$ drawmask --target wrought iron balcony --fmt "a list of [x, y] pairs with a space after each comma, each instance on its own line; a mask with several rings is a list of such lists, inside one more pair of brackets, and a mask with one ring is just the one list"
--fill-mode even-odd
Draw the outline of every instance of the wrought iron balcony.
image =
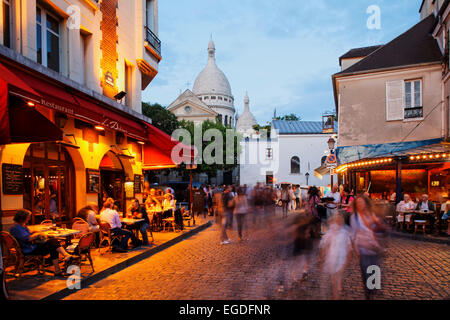
[[406, 119], [423, 118], [423, 107], [414, 107], [412, 108], [405, 108], [405, 114], [404, 118]]
[[161, 55], [161, 42], [159, 38], [151, 31], [151, 29], [146, 26], [145, 25], [145, 30], [146, 36], [145, 40], [153, 47], [158, 55]]

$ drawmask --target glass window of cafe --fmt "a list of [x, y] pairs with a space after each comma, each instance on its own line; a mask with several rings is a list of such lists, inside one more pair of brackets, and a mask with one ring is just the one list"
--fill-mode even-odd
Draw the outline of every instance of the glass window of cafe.
[[40, 143], [36, 144], [32, 144], [27, 151], [24, 162], [24, 193], [23, 198], [24, 208], [32, 212], [32, 223], [39, 223], [46, 219], [51, 219], [57, 221], [68, 221], [74, 217], [75, 206], [74, 167], [70, 156], [64, 147], [55, 143]]

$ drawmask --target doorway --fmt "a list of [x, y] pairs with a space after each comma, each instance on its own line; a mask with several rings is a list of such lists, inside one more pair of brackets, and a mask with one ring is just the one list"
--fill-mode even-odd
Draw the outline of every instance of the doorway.
[[125, 194], [124, 190], [125, 180], [125, 172], [121, 160], [113, 152], [108, 152], [103, 158], [100, 164], [101, 184], [101, 188], [99, 196], [99, 207], [101, 208], [106, 199], [111, 198], [115, 200], [115, 204], [118, 208], [118, 212], [124, 212], [126, 208], [125, 207]]
[[26, 154], [23, 167], [24, 171], [24, 184], [23, 207], [32, 212], [32, 224], [39, 223], [44, 220], [49, 219], [60, 222], [71, 220], [75, 215], [75, 179], [74, 166], [70, 156], [64, 147], [55, 143], [38, 143], [30, 146]]

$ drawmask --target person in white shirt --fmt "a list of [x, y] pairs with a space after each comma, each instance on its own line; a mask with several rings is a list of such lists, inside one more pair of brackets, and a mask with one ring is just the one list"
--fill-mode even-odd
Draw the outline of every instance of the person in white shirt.
[[411, 197], [407, 194], [404, 195], [404, 200], [400, 202], [397, 206], [397, 211], [404, 212], [411, 211], [416, 209], [416, 205], [415, 204], [411, 199]]
[[340, 193], [338, 191], [338, 186], [336, 185], [334, 185], [331, 190], [332, 191], [327, 192], [325, 196], [327, 198], [332, 198], [335, 200], [334, 201], [327, 204], [326, 203], [327, 213], [327, 218], [329, 218], [333, 216], [337, 211], [338, 205], [340, 203], [341, 199]]
[[128, 230], [122, 229], [122, 224], [118, 212], [113, 209], [114, 204], [109, 201], [107, 201], [104, 206], [104, 210], [100, 213], [100, 221], [107, 223], [111, 226], [111, 234], [123, 236], [118, 248], [113, 248], [119, 252], [126, 252], [128, 248], [128, 242], [131, 237], [133, 244], [137, 244], [138, 241], [132, 232]]

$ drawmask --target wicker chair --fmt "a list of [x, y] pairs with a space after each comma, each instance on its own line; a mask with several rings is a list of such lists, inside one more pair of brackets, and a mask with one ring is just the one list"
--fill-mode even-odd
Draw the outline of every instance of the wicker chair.
[[35, 270], [37, 269], [40, 274], [44, 273], [44, 256], [32, 255], [24, 255], [20, 246], [17, 240], [8, 232], [2, 231], [0, 236], [0, 240], [2, 248], [2, 257], [4, 266], [5, 274], [8, 267], [15, 266], [12, 273], [15, 277], [20, 279], [23, 273], [29, 271]]
[[109, 247], [108, 251], [112, 251], [112, 245], [115, 240], [121, 241], [121, 235], [113, 235], [111, 232], [111, 228], [108, 222], [100, 222], [99, 227], [100, 225], [100, 240], [99, 251], [101, 254], [101, 247], [104, 241], [107, 240], [108, 242]]
[[79, 240], [78, 244], [73, 250], [69, 250], [68, 249], [69, 253], [74, 254], [74, 258], [71, 262], [71, 264], [74, 264], [78, 265], [81, 269], [81, 267], [82, 262], [88, 259], [90, 263], [92, 270], [92, 272], [95, 272], [93, 262], [91, 255], [91, 252], [90, 252], [95, 240], [95, 234], [90, 232], [89, 233], [82, 235], [80, 239]]
[[45, 220], [41, 222], [41, 225], [49, 226], [53, 226], [53, 221], [51, 220]]

